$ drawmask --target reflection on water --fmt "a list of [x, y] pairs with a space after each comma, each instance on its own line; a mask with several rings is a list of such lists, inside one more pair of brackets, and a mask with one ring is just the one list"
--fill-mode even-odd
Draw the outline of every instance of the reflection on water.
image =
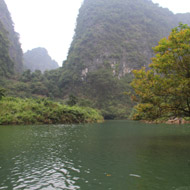
[[109, 121], [102, 124], [80, 125], [66, 126], [68, 125], [42, 126], [0, 126], [0, 190], [9, 189], [29, 189], [33, 190], [42, 189], [70, 189], [74, 190], [78, 189], [85, 190], [137, 190], [190, 190], [190, 125], [183, 126], [153, 125], [127, 121]]

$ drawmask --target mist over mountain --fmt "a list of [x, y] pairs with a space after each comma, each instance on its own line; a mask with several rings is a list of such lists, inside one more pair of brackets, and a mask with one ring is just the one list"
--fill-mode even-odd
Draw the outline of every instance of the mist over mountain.
[[30, 69], [33, 73], [36, 70], [40, 70], [42, 73], [47, 70], [50, 70], [57, 69], [59, 66], [57, 62], [53, 60], [52, 59], [49, 55], [47, 50], [44, 48], [39, 47], [28, 51], [25, 53], [24, 54], [24, 69]]
[[[0, 25], [0, 31], [2, 36], [3, 34], [3, 38], [6, 39], [7, 42], [5, 46], [8, 49], [9, 55], [11, 59], [14, 64], [14, 69], [7, 66], [10, 70], [13, 70], [18, 73], [22, 72], [23, 66], [23, 54], [19, 40], [19, 34], [15, 32], [14, 28], [14, 24], [11, 17], [6, 4], [4, 0], [0, 0], [0, 20], [1, 24]], [[9, 62], [4, 61], [3, 58], [0, 58], [2, 62], [1, 64], [9, 64]], [[6, 72], [11, 72], [8, 70], [7, 69]], [[6, 71], [5, 70], [3, 71], [4, 72]]]

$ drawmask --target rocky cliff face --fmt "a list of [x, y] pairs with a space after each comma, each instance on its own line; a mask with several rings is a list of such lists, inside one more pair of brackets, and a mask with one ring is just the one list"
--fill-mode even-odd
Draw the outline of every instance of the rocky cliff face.
[[14, 71], [17, 72], [22, 72], [23, 66], [23, 54], [19, 40], [19, 34], [15, 32], [14, 27], [14, 25], [9, 12], [6, 4], [4, 0], [0, 0], [0, 20], [2, 24], [2, 25], [0, 29], [1, 32], [2, 26], [7, 32], [7, 36], [9, 43], [9, 53], [10, 57], [14, 64]]
[[26, 69], [30, 69], [33, 73], [36, 70], [41, 70], [39, 71], [43, 72], [47, 70], [51, 70], [56, 69], [59, 67], [57, 62], [53, 60], [52, 59], [48, 54], [47, 50], [44, 48], [37, 48], [30, 50], [25, 53], [24, 54], [24, 68]]
[[131, 72], [131, 70], [140, 68], [143, 66], [147, 66], [151, 61], [151, 57], [154, 57], [152, 47], [157, 45], [158, 41], [163, 37], [167, 37], [172, 28], [178, 26], [179, 22], [190, 24], [190, 14], [179, 14], [175, 15], [167, 9], [161, 8], [154, 4], [149, 0], [85, 0], [81, 8], [78, 16], [76, 29], [74, 38], [70, 48], [67, 63], [70, 67], [78, 72], [80, 72], [82, 77], [86, 76], [88, 72], [96, 70], [100, 68], [111, 68], [114, 75], [120, 78], [126, 74]]

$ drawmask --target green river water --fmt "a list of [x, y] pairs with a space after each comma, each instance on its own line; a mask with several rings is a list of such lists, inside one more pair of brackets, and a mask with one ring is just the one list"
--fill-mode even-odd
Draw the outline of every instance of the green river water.
[[54, 125], [32, 126], [0, 126], [0, 190], [37, 190], [41, 189], [45, 190], [64, 189], [74, 190], [78, 189], [85, 190], [190, 190], [190, 125], [179, 126], [169, 125], [144, 124], [139, 122], [127, 121], [106, 121], [105, 123], [99, 124], [73, 125]]

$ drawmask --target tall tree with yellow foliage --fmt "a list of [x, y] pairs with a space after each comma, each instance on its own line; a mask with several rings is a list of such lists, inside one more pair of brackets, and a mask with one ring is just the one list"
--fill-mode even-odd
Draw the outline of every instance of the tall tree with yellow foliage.
[[178, 27], [173, 29], [168, 38], [169, 39], [164, 38], [160, 40], [159, 45], [154, 48], [156, 55], [152, 60], [152, 62], [149, 66], [150, 69], [146, 71], [144, 67], [140, 70], [136, 70], [132, 73], [134, 73], [135, 77], [132, 83], [132, 86], [135, 90], [136, 95], [132, 97], [138, 102], [134, 109], [132, 117], [134, 119], [139, 119], [154, 120], [161, 117], [190, 117], [190, 26], [181, 24]]

